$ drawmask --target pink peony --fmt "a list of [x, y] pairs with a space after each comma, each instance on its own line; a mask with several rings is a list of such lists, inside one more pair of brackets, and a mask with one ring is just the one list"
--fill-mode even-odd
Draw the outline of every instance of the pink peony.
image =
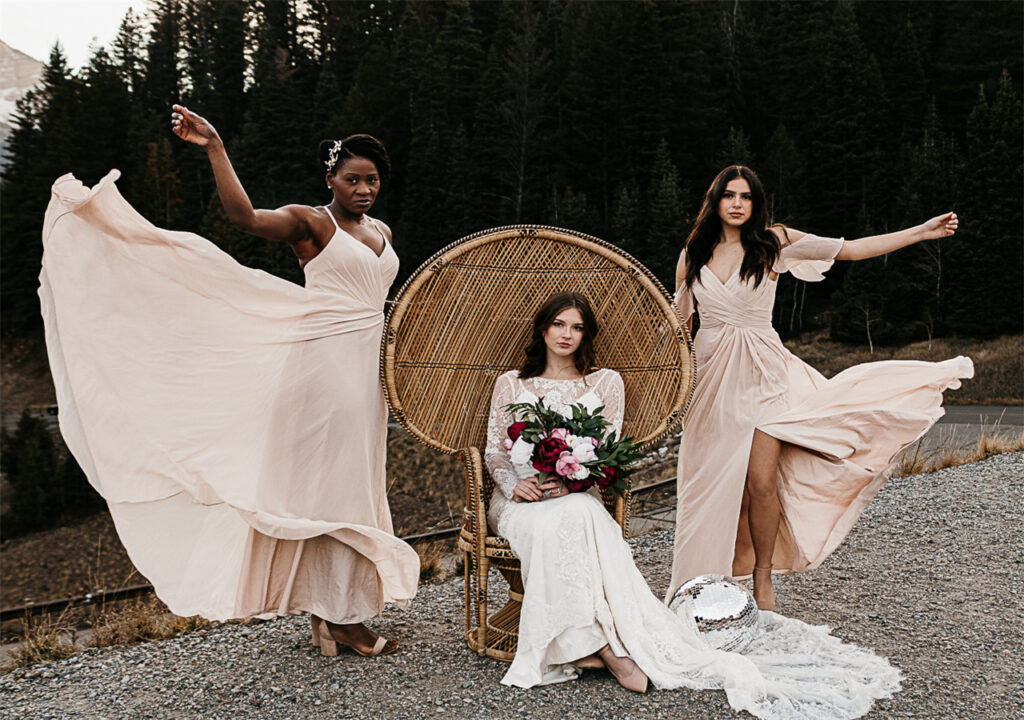
[[562, 452], [556, 463], [555, 468], [556, 473], [564, 477], [570, 477], [580, 469], [580, 462], [571, 452]]
[[550, 437], [566, 441], [569, 435], [569, 430], [562, 428], [556, 428], [550, 432]]

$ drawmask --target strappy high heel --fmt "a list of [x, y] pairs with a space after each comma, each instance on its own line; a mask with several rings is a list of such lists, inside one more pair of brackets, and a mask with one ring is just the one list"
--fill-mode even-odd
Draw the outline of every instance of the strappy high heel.
[[387, 650], [388, 640], [382, 636], [378, 636], [371, 651], [366, 652], [354, 646], [336, 639], [331, 633], [327, 622], [315, 616], [311, 616], [311, 623], [313, 631], [313, 644], [319, 646], [322, 655], [328, 657], [337, 657], [341, 648], [346, 648], [364, 657], [374, 657], [390, 654], [398, 650], [397, 644]]
[[648, 685], [648, 677], [630, 657], [616, 657], [608, 644], [598, 651], [599, 657], [616, 678], [620, 685], [629, 690], [640, 693], [645, 693]]

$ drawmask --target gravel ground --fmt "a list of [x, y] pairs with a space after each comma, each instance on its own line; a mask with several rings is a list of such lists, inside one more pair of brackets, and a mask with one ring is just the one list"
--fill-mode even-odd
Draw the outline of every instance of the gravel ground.
[[[348, 653], [338, 658], [322, 658], [309, 643], [307, 618], [284, 618], [261, 624], [220, 626], [172, 640], [138, 646], [85, 651], [61, 662], [16, 670], [0, 678], [0, 714], [8, 718], [245, 718], [252, 720], [332, 718], [662, 718], [701, 720], [734, 716], [721, 692], [653, 691], [641, 697], [621, 689], [607, 673], [589, 673], [579, 681], [525, 691], [498, 684], [506, 665], [470, 654], [463, 641], [462, 580], [423, 587], [411, 611], [388, 610], [375, 626], [402, 643], [398, 654], [370, 661]], [[870, 718], [1020, 718], [1024, 713], [1022, 594], [1021, 496], [1024, 489], [1024, 453], [1013, 453], [927, 475], [893, 480], [882, 490], [841, 548], [818, 570], [776, 580], [780, 612], [833, 627], [835, 635], [888, 656], [906, 674], [902, 691], [893, 698], [877, 703]], [[632, 541], [637, 561], [654, 588], [662, 593], [668, 580], [671, 531], [657, 531]]]

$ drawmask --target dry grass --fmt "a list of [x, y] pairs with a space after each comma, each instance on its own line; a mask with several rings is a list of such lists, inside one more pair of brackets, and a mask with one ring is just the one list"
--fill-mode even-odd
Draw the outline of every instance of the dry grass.
[[1017, 433], [1000, 433], [992, 426], [984, 431], [975, 443], [964, 446], [958, 445], [954, 436], [947, 436], [931, 451], [921, 451], [922, 443], [917, 443], [904, 454], [896, 463], [891, 475], [896, 478], [933, 472], [950, 467], [977, 462], [999, 454], [1024, 450], [1024, 431]]
[[420, 583], [427, 583], [439, 577], [443, 572], [442, 561], [445, 556], [445, 552], [444, 543], [432, 542], [433, 543], [418, 544], [415, 548], [420, 558], [420, 570], [419, 579]]
[[82, 649], [76, 642], [76, 633], [74, 628], [67, 620], [67, 610], [56, 618], [46, 615], [35, 619], [26, 617], [24, 624], [25, 632], [23, 640], [11, 654], [9, 661], [0, 671], [7, 672], [18, 667], [27, 667], [38, 663], [51, 662], [66, 658]]
[[967, 338], [946, 338], [920, 342], [898, 347], [876, 347], [873, 354], [864, 346], [829, 341], [827, 332], [818, 332], [789, 341], [785, 344], [789, 350], [829, 378], [855, 364], [885, 360], [909, 360], [940, 361], [960, 355], [970, 356], [975, 366], [975, 378], [964, 380], [961, 390], [945, 393], [944, 402], [950, 405], [1024, 405], [1024, 335], [1010, 335], [988, 340], [975, 340]]
[[93, 626], [93, 633], [88, 643], [91, 647], [104, 647], [120, 645], [129, 645], [176, 637], [185, 633], [211, 626], [212, 622], [197, 616], [189, 617], [180, 617], [172, 614], [163, 603], [153, 597], [147, 597], [119, 604], [116, 608], [104, 609]]
[[414, 546], [420, 557], [420, 583], [435, 583], [442, 582], [456, 575], [461, 575], [465, 567], [462, 552], [458, 550], [454, 539], [446, 539], [425, 543], [421, 543]]

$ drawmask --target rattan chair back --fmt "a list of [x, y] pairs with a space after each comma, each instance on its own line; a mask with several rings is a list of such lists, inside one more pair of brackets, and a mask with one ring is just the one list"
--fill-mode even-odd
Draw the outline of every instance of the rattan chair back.
[[690, 398], [694, 377], [689, 338], [663, 287], [647, 269], [616, 247], [581, 233], [544, 226], [507, 226], [474, 234], [445, 248], [421, 266], [402, 288], [388, 317], [383, 346], [383, 373], [386, 392], [393, 415], [420, 440], [448, 454], [472, 447], [483, 448], [491, 395], [497, 376], [522, 364], [535, 312], [554, 292], [581, 292], [592, 304], [600, 329], [595, 345], [597, 366], [618, 370], [624, 380], [627, 402], [623, 432], [647, 447], [677, 425]]

